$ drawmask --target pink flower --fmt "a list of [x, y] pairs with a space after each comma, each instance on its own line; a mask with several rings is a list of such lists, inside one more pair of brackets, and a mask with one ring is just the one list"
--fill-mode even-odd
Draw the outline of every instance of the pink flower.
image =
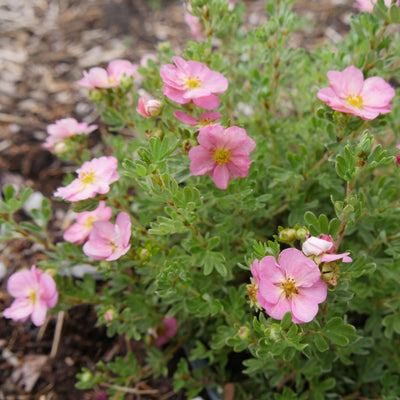
[[[356, 0], [355, 5], [355, 7], [359, 9], [358, 10], [367, 12], [372, 13], [373, 11], [374, 5], [376, 4], [377, 0]], [[385, 5], [389, 8], [392, 4], [392, 0], [384, 0]], [[398, 6], [400, 5], [400, 1], [398, 1], [394, 4]]]
[[353, 66], [349, 66], [343, 71], [329, 71], [327, 75], [330, 83], [329, 87], [319, 90], [317, 97], [326, 103], [335, 110], [353, 115], [358, 116], [364, 120], [371, 120], [375, 118], [380, 114], [387, 114], [393, 106], [389, 103], [395, 94], [394, 89], [380, 77], [372, 77], [364, 80], [362, 71]]
[[185, 4], [184, 17], [184, 19], [190, 30], [193, 38], [195, 41], [199, 41], [204, 39], [205, 36], [204, 27], [199, 18], [198, 17], [191, 14], [193, 10], [192, 9], [191, 5], [189, 2]]
[[256, 143], [247, 134], [245, 129], [234, 126], [225, 129], [220, 124], [215, 124], [199, 129], [198, 141], [200, 145], [191, 148], [188, 154], [191, 161], [190, 170], [193, 175], [203, 175], [209, 173], [212, 177], [217, 187], [221, 189], [226, 189], [231, 177], [247, 177], [249, 169], [252, 160], [247, 156], [256, 148]]
[[267, 256], [259, 260], [255, 260], [251, 268], [254, 279], [258, 286], [257, 295], [257, 299], [259, 303], [273, 319], [281, 320], [286, 312], [291, 311], [292, 315], [292, 321], [296, 323], [303, 323], [310, 322], [318, 312], [318, 304], [324, 301], [327, 295], [327, 284], [320, 279], [320, 271], [315, 262], [305, 256], [297, 249], [290, 248], [282, 251], [279, 256], [278, 261], [272, 256]]
[[9, 308], [6, 308], [3, 313], [4, 317], [9, 318], [15, 321], [25, 321], [30, 317], [34, 325], [38, 326], [42, 325], [45, 321], [47, 310], [56, 306], [58, 299], [58, 294], [55, 282], [51, 276], [37, 269], [35, 265], [32, 265], [30, 270], [24, 270], [14, 273], [9, 279], [7, 283], [7, 290], [15, 299]]
[[122, 212], [117, 216], [115, 225], [107, 221], [97, 221], [92, 224], [92, 229], [89, 235], [89, 239], [83, 246], [83, 252], [88, 256], [100, 260], [112, 261], [117, 259], [127, 253], [131, 246], [129, 242], [131, 234], [131, 224], [129, 214]]
[[140, 97], [138, 102], [138, 106], [136, 109], [139, 114], [146, 118], [150, 118], [154, 116], [156, 116], [160, 114], [161, 105], [162, 105], [160, 101], [153, 99], [147, 99], [144, 97]]
[[73, 224], [65, 231], [63, 236], [64, 240], [72, 243], [83, 244], [88, 237], [91, 230], [93, 222], [98, 221], [109, 221], [112, 215], [112, 211], [111, 207], [106, 207], [106, 203], [103, 201], [101, 201], [96, 209], [92, 211], [88, 211], [82, 212], [77, 214], [77, 222]]
[[[400, 165], [400, 152], [396, 157], [397, 166], [398, 165]], [[400, 145], [396, 145], [396, 148], [399, 149], [400, 149]]]
[[117, 170], [117, 166], [118, 162], [116, 158], [111, 156], [103, 156], [84, 163], [80, 168], [76, 170], [78, 178], [65, 187], [58, 188], [54, 195], [70, 201], [78, 201], [95, 197], [98, 194], [106, 194], [110, 189], [109, 185], [118, 180], [120, 176]]
[[91, 68], [88, 72], [83, 70], [83, 77], [78, 82], [80, 85], [93, 90], [98, 88], [103, 89], [115, 87], [119, 85], [124, 76], [129, 77], [133, 76], [135, 80], [139, 73], [137, 72], [138, 66], [126, 60], [117, 59], [110, 62], [108, 65], [106, 70], [102, 68], [98, 67]]
[[[350, 252], [339, 254], [326, 254], [335, 251], [335, 245], [332, 238], [327, 235], [323, 235], [328, 238], [328, 240], [322, 239], [320, 234], [320, 237], [316, 237], [310, 236], [303, 244], [302, 249], [303, 253], [307, 256], [321, 256], [321, 262], [329, 262], [341, 259], [346, 263], [352, 262], [352, 258], [348, 257]], [[331, 248], [333, 243], [333, 249]]]
[[160, 66], [160, 75], [164, 82], [163, 90], [163, 94], [178, 104], [186, 104], [193, 101], [196, 106], [209, 110], [213, 110], [219, 106], [220, 101], [216, 94], [224, 93], [228, 87], [228, 81], [223, 75], [215, 71], [211, 71], [208, 67], [201, 63], [196, 61], [186, 61], [180, 57], [173, 57], [176, 66], [169, 64]]
[[46, 148], [53, 151], [57, 151], [57, 144], [63, 143], [65, 139], [70, 138], [77, 135], [87, 135], [99, 127], [96, 125], [90, 125], [90, 126], [86, 123], [79, 123], [76, 119], [72, 118], [63, 118], [65, 119], [56, 120], [55, 123], [48, 126], [47, 129], [48, 136], [45, 143], [42, 146]]
[[202, 127], [207, 126], [212, 124], [218, 119], [223, 117], [223, 115], [217, 112], [205, 113], [203, 113], [199, 114], [199, 119], [198, 119], [183, 112], [179, 111], [175, 111], [174, 116], [182, 122], [189, 125], [194, 126], [200, 126]]
[[176, 318], [170, 317], [172, 318], [164, 318], [161, 325], [157, 326], [155, 334], [156, 338], [155, 347], [159, 347], [167, 343], [168, 339], [174, 336], [177, 332], [177, 322]]

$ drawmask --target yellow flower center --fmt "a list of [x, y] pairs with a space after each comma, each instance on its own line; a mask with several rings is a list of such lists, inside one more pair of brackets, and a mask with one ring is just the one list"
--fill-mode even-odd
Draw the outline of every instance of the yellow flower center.
[[28, 297], [29, 297], [29, 298], [32, 303], [36, 303], [37, 298], [36, 293], [36, 291], [35, 290], [31, 290]]
[[95, 179], [95, 174], [93, 170], [88, 171], [90, 172], [82, 172], [80, 177], [80, 181], [85, 185], [93, 183]]
[[352, 95], [347, 96], [346, 101], [352, 106], [357, 108], [361, 108], [363, 104], [363, 100], [361, 96], [357, 95], [350, 94]]
[[187, 79], [185, 83], [186, 83], [187, 88], [192, 89], [197, 88], [201, 86], [201, 81], [196, 77], [189, 77], [191, 78]]
[[213, 154], [213, 159], [220, 165], [228, 163], [231, 157], [231, 153], [229, 150], [223, 149], [216, 149], [214, 155]]
[[96, 218], [93, 216], [89, 216], [86, 220], [84, 224], [85, 227], [89, 229], [90, 227], [91, 229], [92, 223], [96, 221]]
[[115, 82], [115, 78], [113, 77], [108, 77], [108, 82], [110, 83], [114, 83]]
[[296, 282], [292, 279], [290, 278], [288, 279], [280, 285], [280, 288], [282, 288], [284, 293], [285, 293], [286, 298], [288, 298], [294, 294], [297, 294], [298, 292], [295, 283]]
[[206, 119], [201, 119], [198, 121], [198, 125], [203, 127], [206, 126], [210, 125], [213, 122], [208, 118], [204, 118]]

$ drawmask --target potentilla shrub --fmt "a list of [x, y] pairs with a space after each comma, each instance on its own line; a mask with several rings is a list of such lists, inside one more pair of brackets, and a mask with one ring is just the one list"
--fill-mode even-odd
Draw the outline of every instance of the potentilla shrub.
[[[291, 45], [292, 33], [306, 28], [307, 21], [292, 13], [293, 0], [266, 0], [266, 23], [252, 30], [242, 26], [245, 4], [223, 0], [193, 0], [182, 5], [182, 11], [194, 37], [182, 54], [174, 54], [168, 43], [160, 43], [158, 55], [147, 56], [138, 66], [127, 60], [111, 60], [106, 69], [94, 65], [78, 82], [96, 105], [101, 121], [109, 127], [102, 136], [108, 153], [87, 146], [87, 138], [96, 127], [67, 117], [49, 126], [45, 147], [76, 167], [54, 194], [59, 201], [68, 201], [77, 218], [59, 236], [65, 240], [53, 243], [45, 230], [51, 217], [51, 202], [45, 198], [40, 206], [27, 211], [31, 218], [18, 224], [12, 216], [30, 199], [31, 189], [16, 193], [12, 187], [5, 188], [0, 206], [2, 240], [23, 236], [42, 245], [47, 258], [9, 278], [9, 294], [17, 299], [2, 313], [8, 319], [44, 324], [46, 312], [72, 309], [77, 304], [94, 304], [100, 324], [105, 325], [109, 336], [121, 335], [126, 340], [141, 340], [148, 356], [142, 365], [131, 352], [78, 374], [77, 388], [92, 389], [111, 399], [123, 399], [142, 378], [172, 374], [176, 391], [184, 389], [186, 398], [192, 398], [205, 389], [222, 400], [225, 385], [232, 383], [236, 399], [397, 399], [400, 395], [400, 241], [399, 98], [395, 93], [400, 81], [400, 9], [395, 1], [355, 2], [350, 32], [339, 44], [327, 44], [310, 51]], [[93, 266], [102, 280], [97, 284], [89, 273], [81, 280], [64, 274], [80, 264]]]

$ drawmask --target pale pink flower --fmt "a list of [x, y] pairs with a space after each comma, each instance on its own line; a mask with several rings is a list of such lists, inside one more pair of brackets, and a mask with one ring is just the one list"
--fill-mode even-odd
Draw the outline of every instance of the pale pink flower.
[[78, 177], [67, 186], [58, 188], [54, 195], [73, 202], [87, 199], [95, 197], [98, 194], [106, 194], [110, 189], [110, 184], [118, 180], [120, 176], [117, 170], [118, 161], [115, 157], [109, 156], [103, 156], [84, 163], [80, 168], [76, 170]]
[[217, 112], [205, 113], [203, 113], [199, 114], [199, 118], [198, 119], [183, 112], [179, 111], [175, 111], [174, 116], [182, 122], [188, 125], [194, 126], [198, 126], [202, 127], [207, 126], [213, 124], [218, 119], [223, 117], [223, 115]]
[[160, 114], [161, 107], [162, 105], [160, 101], [153, 99], [147, 99], [144, 97], [140, 97], [138, 103], [138, 105], [136, 109], [139, 114], [146, 118], [150, 118], [156, 116]]
[[330, 84], [329, 87], [319, 90], [317, 97], [335, 110], [353, 115], [358, 116], [364, 120], [371, 120], [375, 118], [380, 114], [384, 114], [389, 113], [392, 107], [390, 103], [395, 94], [395, 90], [380, 77], [372, 77], [364, 80], [362, 71], [352, 65], [341, 71], [328, 71], [327, 76]]
[[[355, 6], [359, 11], [363, 11], [371, 13], [373, 12], [374, 5], [376, 4], [377, 0], [356, 0], [355, 2]], [[384, 0], [385, 5], [389, 8], [392, 4], [392, 0]], [[398, 0], [398, 1], [394, 4], [398, 6], [400, 5], [400, 1]]]
[[7, 290], [15, 299], [9, 308], [6, 308], [3, 313], [4, 317], [9, 318], [15, 321], [25, 321], [30, 317], [34, 325], [39, 326], [44, 324], [48, 308], [54, 308], [58, 300], [58, 293], [55, 281], [49, 274], [37, 269], [35, 265], [32, 265], [30, 270], [22, 270], [15, 273], [10, 277], [7, 283]]
[[155, 335], [156, 339], [155, 346], [159, 347], [167, 343], [168, 339], [174, 336], [177, 332], [177, 322], [176, 318], [170, 317], [171, 318], [165, 317], [167, 318], [164, 318], [161, 324], [156, 328]]
[[96, 67], [91, 68], [88, 72], [83, 70], [83, 77], [77, 83], [89, 89], [104, 89], [119, 86], [123, 77], [134, 77], [135, 80], [139, 75], [137, 71], [139, 65], [133, 64], [127, 60], [116, 59], [112, 61], [108, 64], [107, 69]]
[[86, 122], [80, 123], [74, 118], [63, 118], [65, 119], [56, 120], [54, 124], [48, 125], [47, 130], [48, 136], [45, 143], [42, 146], [46, 148], [53, 151], [57, 151], [57, 147], [59, 147], [54, 145], [63, 143], [65, 139], [70, 138], [74, 136], [81, 135], [87, 135], [99, 127], [96, 125], [88, 125]]
[[224, 127], [218, 124], [214, 124], [199, 129], [198, 141], [200, 145], [191, 148], [188, 154], [191, 161], [190, 170], [193, 175], [203, 175], [209, 173], [214, 180], [217, 187], [221, 189], [226, 189], [231, 177], [247, 177], [249, 169], [252, 160], [247, 156], [256, 148], [256, 143], [247, 134], [245, 129], [234, 126], [224, 129]]
[[97, 221], [92, 224], [92, 229], [89, 235], [89, 239], [83, 246], [82, 251], [88, 256], [100, 260], [112, 261], [117, 259], [127, 253], [131, 246], [129, 242], [131, 234], [131, 224], [129, 214], [122, 212], [117, 216], [115, 225], [108, 221]]
[[111, 322], [114, 319], [115, 315], [115, 311], [112, 309], [110, 309], [105, 312], [105, 318], [107, 322]]
[[[326, 254], [335, 251], [335, 245], [332, 238], [330, 236], [326, 235], [330, 240], [326, 240], [319, 237], [310, 236], [303, 244], [302, 249], [303, 253], [307, 256], [321, 256], [321, 262], [329, 262], [341, 259], [346, 263], [352, 262], [352, 258], [348, 257], [350, 252], [339, 254]], [[333, 250], [332, 247], [332, 242], [333, 244]]]
[[92, 227], [93, 222], [98, 221], [109, 221], [112, 215], [112, 211], [111, 207], [107, 207], [105, 202], [101, 201], [96, 209], [92, 211], [88, 211], [82, 212], [77, 214], [76, 218], [77, 222], [73, 224], [65, 231], [63, 236], [64, 240], [72, 243], [83, 244], [88, 237]]
[[278, 258], [278, 262], [273, 256], [267, 256], [259, 260], [255, 260], [251, 268], [257, 287], [257, 299], [259, 303], [273, 319], [281, 320], [287, 311], [291, 311], [292, 315], [292, 321], [295, 323], [303, 323], [310, 322], [318, 312], [318, 304], [324, 301], [327, 295], [327, 284], [320, 279], [320, 271], [315, 262], [304, 256], [302, 252], [293, 248], [282, 250]]
[[220, 101], [216, 94], [224, 93], [228, 87], [228, 82], [226, 78], [218, 72], [210, 70], [207, 66], [197, 61], [187, 61], [180, 57], [173, 57], [176, 66], [170, 64], [162, 65], [160, 69], [160, 75], [164, 82], [163, 90], [163, 94], [178, 104], [186, 104], [192, 101], [197, 106], [209, 110], [213, 110], [219, 106]]
[[190, 3], [189, 2], [185, 4], [184, 17], [184, 19], [190, 30], [193, 38], [196, 41], [200, 41], [204, 39], [205, 37], [204, 27], [200, 20], [197, 16], [191, 14], [193, 13], [192, 8]]

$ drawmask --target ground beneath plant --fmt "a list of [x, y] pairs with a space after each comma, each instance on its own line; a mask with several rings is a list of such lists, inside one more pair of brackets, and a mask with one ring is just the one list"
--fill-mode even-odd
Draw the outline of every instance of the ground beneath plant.
[[[124, 58], [137, 63], [143, 55], [156, 52], [157, 43], [169, 41], [176, 54], [181, 54], [190, 32], [184, 21], [181, 0], [2, 0], [0, 7], [0, 23], [2, 34], [0, 38], [0, 189], [10, 184], [20, 189], [24, 184], [49, 197], [59, 185], [65, 173], [71, 170], [71, 166], [62, 162], [40, 146], [46, 138], [46, 126], [58, 119], [70, 117], [90, 123], [99, 123], [97, 114], [87, 98], [87, 92], [75, 83], [82, 75], [82, 70], [95, 66], [105, 66], [111, 59]], [[57, 322], [61, 328], [61, 316], [54, 315], [45, 327], [38, 329], [30, 323], [15, 323], [0, 317], [0, 400], [21, 400], [36, 399], [45, 400], [100, 399], [105, 387], [98, 387], [91, 391], [81, 392], [74, 388], [75, 376], [84, 367], [93, 370], [97, 362], [110, 360], [131, 348], [141, 357], [141, 342], [127, 343], [116, 338], [108, 338], [103, 327], [96, 327], [95, 313], [90, 306], [79, 306], [64, 315], [59, 339], [55, 333]], [[355, 12], [352, 0], [299, 0], [294, 8], [310, 21], [309, 28], [304, 32], [293, 35], [291, 44], [309, 49], [324, 42], [332, 43], [340, 40], [348, 32], [350, 15]], [[27, 267], [45, 257], [41, 246], [20, 239], [0, 244], [0, 310], [6, 308], [12, 300], [6, 290], [6, 279], [18, 269]], [[128, 394], [127, 399], [185, 399], [184, 395], [173, 391], [170, 377], [137, 382], [137, 394]], [[248, 28], [257, 26], [266, 19], [263, 0], [245, 0], [247, 10], [245, 24]], [[51, 227], [54, 240], [60, 240], [67, 211], [66, 204], [54, 203], [55, 219]]]

